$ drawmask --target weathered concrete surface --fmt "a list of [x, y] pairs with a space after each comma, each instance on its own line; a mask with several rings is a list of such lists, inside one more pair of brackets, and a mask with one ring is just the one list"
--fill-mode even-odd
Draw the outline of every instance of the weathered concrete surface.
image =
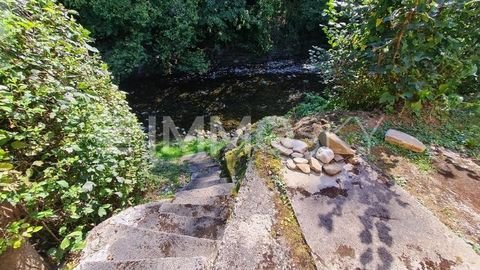
[[168, 257], [184, 257], [197, 256], [210, 257], [215, 253], [217, 241], [209, 239], [200, 238], [177, 234], [148, 230], [120, 224], [110, 224], [102, 228], [102, 234], [90, 234], [87, 240], [89, 244], [83, 252], [84, 254], [83, 262], [94, 261], [118, 261], [135, 260]]
[[467, 269], [476, 270], [480, 269], [480, 258], [469, 246], [446, 227], [410, 195], [398, 186], [387, 186], [376, 173], [363, 162], [350, 173], [345, 171], [334, 177], [323, 175], [309, 175], [285, 169], [285, 177], [293, 207], [307, 242], [311, 248], [318, 269], [442, 269]]
[[254, 173], [250, 166], [247, 170], [246, 177], [239, 191], [232, 215], [228, 223], [224, 233], [224, 237], [220, 245], [218, 255], [214, 265], [214, 269], [223, 269], [227, 270], [236, 269], [295, 269], [288, 254], [288, 248], [277, 242], [272, 233], [275, 220], [275, 207], [273, 199], [273, 192], [269, 190], [264, 181]]
[[173, 201], [165, 200], [133, 207], [125, 210], [101, 223], [88, 233], [86, 246], [82, 253], [81, 261], [76, 269], [85, 270], [132, 269], [210, 269], [217, 252], [217, 244], [223, 235], [231, 199], [232, 183], [225, 183], [224, 179], [220, 178], [220, 166], [213, 159], [201, 153], [185, 158], [192, 173], [191, 181], [183, 190], [177, 193]]
[[190, 190], [184, 190], [176, 193], [173, 203], [182, 204], [212, 205], [218, 205], [222, 204], [222, 201], [228, 200], [235, 184], [231, 183], [223, 183], [203, 188], [196, 189]]
[[208, 261], [203, 257], [184, 257], [182, 258], [164, 258], [144, 260], [137, 260], [123, 261], [111, 262], [101, 261], [87, 262], [80, 266], [77, 270], [87, 270], [91, 269], [100, 270], [117, 270], [121, 269], [130, 270], [150, 270], [177, 269], [200, 270], [204, 270], [208, 269]]

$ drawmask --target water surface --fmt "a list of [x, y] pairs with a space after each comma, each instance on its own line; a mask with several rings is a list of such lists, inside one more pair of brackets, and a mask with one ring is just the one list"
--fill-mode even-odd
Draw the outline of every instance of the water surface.
[[206, 124], [209, 116], [219, 116], [226, 129], [235, 128], [243, 116], [251, 116], [252, 123], [266, 116], [285, 114], [300, 101], [306, 92], [321, 93], [323, 87], [317, 74], [264, 74], [262, 75], [225, 76], [219, 78], [200, 78], [185, 80], [158, 78], [153, 77], [138, 79], [132, 79], [122, 84], [121, 89], [128, 92], [128, 99], [131, 106], [145, 125], [149, 115], [155, 114], [159, 125], [163, 116], [170, 116], [178, 127], [188, 130], [197, 116], [205, 116]]

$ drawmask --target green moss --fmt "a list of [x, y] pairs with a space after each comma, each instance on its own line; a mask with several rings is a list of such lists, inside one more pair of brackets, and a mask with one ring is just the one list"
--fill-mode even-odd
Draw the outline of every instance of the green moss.
[[237, 183], [241, 179], [245, 176], [245, 173], [247, 168], [247, 164], [251, 154], [252, 148], [251, 144], [244, 142], [239, 146], [225, 153], [225, 166], [229, 175], [233, 182]]
[[272, 236], [276, 238], [281, 235], [286, 241], [290, 250], [290, 254], [296, 265], [301, 269], [316, 269], [311, 253], [310, 249], [305, 240], [299, 224], [294, 212], [287, 194], [286, 186], [282, 177], [282, 164], [280, 158], [264, 150], [259, 150], [254, 152], [254, 164], [257, 171], [261, 177], [265, 180], [268, 187], [275, 192], [273, 198], [276, 210], [275, 223], [272, 232]]

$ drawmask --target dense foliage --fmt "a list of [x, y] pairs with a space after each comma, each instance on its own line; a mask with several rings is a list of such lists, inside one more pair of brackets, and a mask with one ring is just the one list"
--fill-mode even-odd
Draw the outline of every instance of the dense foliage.
[[275, 0], [259, 0], [255, 1], [245, 0], [232, 1], [190, 0], [183, 1], [173, 0], [147, 0], [143, 1], [123, 0], [61, 0], [66, 6], [79, 12], [79, 21], [91, 31], [98, 47], [117, 78], [122, 78], [134, 72], [156, 72], [166, 74], [174, 72], [205, 72], [211, 62], [217, 59], [227, 51], [246, 52], [255, 55], [266, 53], [274, 49], [306, 51], [306, 48], [298, 49], [306, 40], [321, 37], [320, 24], [323, 20], [321, 13], [325, 0], [307, 0], [297, 1]]
[[34, 235], [41, 245], [52, 247], [49, 254], [58, 259], [67, 251], [81, 249], [86, 231], [117, 209], [130, 205], [146, 182], [147, 168], [144, 146], [144, 135], [135, 117], [130, 111], [123, 92], [118, 91], [111, 81], [110, 74], [93, 48], [88, 45], [89, 39], [87, 31], [76, 23], [70, 14], [51, 0], [30, 0], [23, 4], [17, 1], [9, 0], [0, 4], [0, 203], [4, 206], [16, 208], [20, 213], [20, 217], [1, 230], [0, 253], [10, 246], [19, 247], [25, 239]]
[[414, 111], [418, 111], [427, 104], [438, 104], [444, 102], [439, 108], [446, 108], [462, 99], [459, 95], [470, 99], [478, 99], [479, 89], [478, 67], [480, 63], [480, 34], [478, 27], [480, 20], [480, 2], [475, 0], [442, 0], [438, 1], [418, 0], [399, 0], [391, 1], [369, 0], [330, 0], [326, 12], [329, 17], [329, 23], [324, 29], [328, 36], [331, 49], [327, 51], [320, 49], [312, 50], [312, 58], [319, 62], [324, 76], [334, 89], [349, 106], [359, 108], [371, 108], [381, 103], [388, 105], [405, 104]]

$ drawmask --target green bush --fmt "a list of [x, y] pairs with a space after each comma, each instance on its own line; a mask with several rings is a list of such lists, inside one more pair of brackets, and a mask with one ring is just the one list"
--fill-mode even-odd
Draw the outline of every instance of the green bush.
[[86, 231], [108, 216], [116, 209], [126, 207], [134, 202], [148, 179], [148, 166], [145, 148], [145, 136], [135, 116], [131, 113], [123, 93], [112, 84], [110, 75], [95, 49], [89, 46], [88, 32], [75, 22], [67, 10], [50, 0], [8, 1], [0, 3], [0, 180], [0, 203], [20, 209], [22, 217], [1, 230], [0, 253], [10, 246], [19, 247], [25, 239], [33, 236], [52, 247], [50, 254], [55, 259], [60, 259], [66, 252], [81, 250]]
[[276, 45], [282, 45], [281, 54], [285, 54], [284, 46], [291, 50], [313, 34], [321, 33], [319, 23], [325, 18], [319, 14], [326, 0], [304, 0], [300, 1], [270, 0], [247, 1], [243, 0], [230, 1], [192, 0], [181, 1], [175, 0], [145, 0], [141, 1], [125, 0], [60, 0], [66, 7], [78, 11], [79, 22], [91, 31], [97, 46], [117, 79], [123, 79], [137, 72], [167, 74], [178, 72], [201, 73], [207, 71], [210, 62], [225, 61], [224, 56], [234, 55], [241, 56], [245, 52], [251, 54], [254, 61], [259, 55], [272, 51]]
[[329, 17], [329, 23], [324, 29], [328, 36], [331, 48], [328, 52], [319, 48], [312, 50], [312, 58], [319, 63], [324, 76], [333, 87], [335, 93], [340, 95], [345, 103], [351, 107], [364, 109], [373, 108], [380, 104], [391, 106], [405, 104], [416, 113], [425, 106], [453, 100], [459, 94], [469, 96], [473, 93], [478, 93], [479, 85], [477, 69], [480, 63], [480, 33], [477, 26], [480, 21], [480, 2], [469, 0], [428, 1], [424, 0], [367, 1], [353, 0], [330, 0], [326, 12]]
[[304, 98], [302, 102], [293, 108], [288, 114], [296, 118], [299, 118], [316, 114], [329, 111], [332, 111], [336, 109], [336, 102], [333, 98], [327, 99], [321, 96], [309, 93], [307, 93]]

